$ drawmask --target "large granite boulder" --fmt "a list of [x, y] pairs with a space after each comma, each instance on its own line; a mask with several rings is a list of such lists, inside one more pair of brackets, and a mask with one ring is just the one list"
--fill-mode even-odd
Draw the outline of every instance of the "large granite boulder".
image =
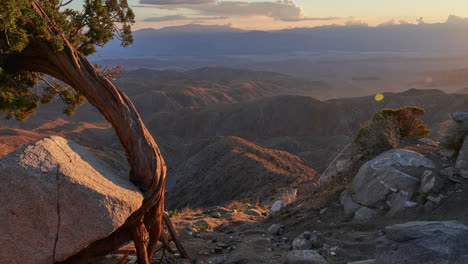
[[355, 203], [365, 207], [381, 209], [382, 207], [386, 207], [390, 208], [389, 214], [393, 214], [401, 210], [407, 206], [413, 206], [408, 203], [414, 194], [419, 189], [422, 176], [426, 170], [435, 168], [435, 164], [430, 160], [418, 153], [403, 149], [398, 149], [385, 152], [364, 164], [353, 179], [349, 192], [350, 197]]
[[141, 206], [144, 197], [133, 184], [120, 176], [108, 165], [80, 146], [73, 142], [60, 137], [48, 137], [22, 147], [0, 159], [0, 221], [2, 228], [0, 239], [0, 260], [15, 264], [45, 264], [64, 260], [93, 242], [106, 237], [122, 225], [129, 216]]
[[390, 226], [385, 229], [385, 236], [379, 239], [377, 243], [376, 254], [376, 263], [383, 264], [459, 264], [466, 263], [468, 252], [468, 227], [460, 223], [453, 221], [448, 221], [444, 222], [412, 222]]

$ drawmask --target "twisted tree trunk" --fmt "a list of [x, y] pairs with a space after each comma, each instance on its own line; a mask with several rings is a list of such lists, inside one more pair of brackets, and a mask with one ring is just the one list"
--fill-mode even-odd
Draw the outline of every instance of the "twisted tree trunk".
[[[65, 46], [63, 50], [56, 52], [49, 42], [43, 39], [31, 38], [28, 47], [18, 54], [0, 55], [0, 66], [8, 71], [28, 71], [44, 73], [65, 82], [85, 96], [88, 101], [99, 110], [115, 129], [118, 137], [126, 151], [128, 161], [131, 167], [130, 180], [144, 192], [145, 198], [142, 207], [128, 218], [125, 224], [108, 237], [95, 242], [63, 263], [86, 263], [87, 259], [95, 256], [109, 253], [128, 241], [134, 239], [140, 264], [149, 264], [162, 230], [166, 168], [164, 160], [156, 143], [146, 127], [131, 100], [118, 88], [111, 82], [65, 39]], [[41, 17], [46, 18], [44, 13], [33, 2], [33, 6]], [[143, 237], [147, 232], [150, 240], [148, 244], [143, 241]]]

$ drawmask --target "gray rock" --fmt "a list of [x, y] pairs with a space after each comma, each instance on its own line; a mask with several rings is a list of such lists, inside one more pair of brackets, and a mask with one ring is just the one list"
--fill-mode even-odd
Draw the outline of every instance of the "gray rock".
[[328, 264], [328, 263], [317, 251], [311, 250], [291, 250], [287, 255], [284, 262], [286, 264]]
[[468, 124], [468, 110], [464, 110], [462, 111], [456, 112], [452, 115], [452, 119], [457, 122], [460, 123], [464, 124]]
[[221, 213], [217, 211], [212, 211], [214, 212], [210, 212], [209, 215], [210, 217], [215, 218], [219, 218], [221, 217]]
[[313, 231], [311, 234], [310, 238], [311, 244], [313, 249], [317, 249], [322, 248], [324, 244], [323, 239], [323, 237], [321, 233], [317, 231]]
[[267, 231], [271, 234], [274, 235], [281, 235], [284, 228], [282, 225], [276, 224], [274, 224], [269, 227]]
[[468, 136], [466, 137], [465, 138], [462, 147], [459, 152], [455, 167], [456, 169], [461, 170], [468, 170]]
[[459, 263], [460, 259], [465, 258], [468, 253], [468, 227], [460, 223], [453, 221], [445, 222], [412, 222], [390, 226], [385, 229], [385, 236], [378, 240], [376, 250], [376, 263], [383, 264], [413, 264], [417, 263], [432, 264], [450, 264]]
[[395, 150], [391, 150], [383, 153], [378, 156], [372, 160], [372, 167], [376, 168], [381, 167], [397, 166], [408, 167], [416, 167], [435, 168], [435, 164], [430, 160], [418, 153], [413, 151], [402, 149], [397, 149]]
[[[412, 151], [401, 149], [386, 151], [375, 158], [367, 162], [361, 167], [351, 183], [350, 193], [353, 200], [357, 203], [363, 206], [374, 208], [380, 203], [386, 202], [391, 203], [393, 208], [402, 208], [404, 203], [409, 200], [418, 189], [421, 181], [417, 178], [404, 172], [412, 169], [423, 168], [435, 168], [434, 162], [417, 153]], [[387, 201], [391, 194], [401, 192], [398, 198], [393, 197], [392, 201]]]
[[340, 198], [340, 202], [343, 207], [344, 211], [347, 216], [353, 216], [356, 211], [360, 208], [360, 205], [353, 201], [351, 197], [347, 191], [345, 191], [341, 194]]
[[[323, 242], [322, 235], [319, 231], [315, 231], [311, 232], [309, 231], [307, 231], [303, 233], [299, 238], [302, 238], [308, 241], [307, 245], [310, 246], [306, 249], [318, 249], [322, 247], [323, 246]], [[294, 245], [294, 240], [293, 243]]]
[[419, 190], [420, 193], [437, 192], [443, 187], [443, 182], [433, 171], [427, 170], [423, 173]]
[[375, 259], [371, 259], [369, 260], [365, 260], [352, 262], [348, 262], [348, 264], [373, 264], [377, 263], [375, 261]]
[[462, 178], [467, 179], [468, 179], [468, 170], [459, 170], [459, 174]]
[[427, 201], [424, 205], [424, 211], [427, 212], [431, 212], [434, 208], [434, 203], [430, 201]]
[[311, 249], [312, 247], [311, 241], [306, 239], [302, 237], [297, 237], [299, 238], [295, 238], [292, 243], [292, 249], [295, 250], [300, 250]]
[[441, 174], [448, 177], [452, 177], [455, 173], [455, 169], [452, 167], [448, 167], [440, 171]]
[[301, 236], [301, 237], [306, 239], [309, 240], [312, 238], [312, 233], [309, 231], [305, 231]]
[[366, 207], [362, 207], [356, 211], [354, 217], [355, 220], [367, 220], [371, 218], [377, 214], [377, 211]]
[[434, 202], [432, 203], [436, 204], [440, 203], [443, 197], [444, 196], [438, 195], [440, 196], [436, 196], [430, 195], [432, 196], [428, 196], [427, 199], [429, 201]]
[[141, 206], [143, 197], [136, 187], [127, 180], [122, 178], [108, 165], [80, 146], [73, 142], [60, 137], [48, 137], [22, 147], [4, 157], [0, 161], [0, 217], [2, 232], [0, 239], [0, 259], [13, 263], [30, 264], [44, 264], [64, 260], [95, 241], [106, 237], [122, 225], [129, 216]]
[[403, 211], [408, 208], [413, 207], [409, 200], [411, 199], [411, 197], [409, 193], [404, 191], [400, 191], [396, 193], [393, 193], [388, 197], [386, 202], [390, 209], [387, 213], [386, 215], [388, 216], [392, 216], [398, 213]]
[[458, 259], [457, 260], [454, 264], [467, 264], [468, 262], [468, 255], [465, 255], [463, 256]]
[[276, 200], [273, 204], [270, 210], [272, 214], [273, 213], [276, 213], [280, 211], [287, 206], [287, 203], [285, 201], [281, 200]]
[[364, 206], [373, 207], [380, 202], [385, 202], [389, 194], [398, 192], [400, 190], [407, 192], [410, 198], [419, 187], [419, 183], [418, 179], [392, 167], [375, 169], [365, 164], [361, 168], [351, 184], [352, 196], [354, 201]]
[[439, 152], [440, 155], [449, 159], [455, 156], [456, 152], [455, 150], [449, 149], [441, 149]]

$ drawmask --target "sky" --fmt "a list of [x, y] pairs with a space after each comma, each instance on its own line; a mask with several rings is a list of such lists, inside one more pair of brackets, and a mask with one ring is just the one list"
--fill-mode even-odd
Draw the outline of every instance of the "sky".
[[[309, 27], [336, 24], [340, 25], [347, 24], [365, 23], [371, 26], [388, 23], [417, 23], [421, 17], [425, 23], [445, 22], [450, 15], [462, 17], [468, 17], [468, 0], [128, 0], [136, 15], [135, 29], [146, 28], [158, 28], [189, 24], [228, 25], [237, 28], [252, 30], [270, 30], [300, 27]], [[72, 7], [78, 8], [81, 4], [80, 0], [76, 0]]]

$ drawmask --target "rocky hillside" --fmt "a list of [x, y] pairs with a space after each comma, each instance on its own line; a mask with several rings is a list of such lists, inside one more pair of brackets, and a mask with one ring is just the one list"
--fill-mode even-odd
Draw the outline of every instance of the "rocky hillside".
[[185, 72], [169, 71], [161, 71], [142, 69], [124, 73], [117, 83], [123, 90], [131, 96], [139, 111], [145, 115], [157, 112], [166, 112], [184, 109], [196, 109], [215, 104], [231, 104], [249, 101], [255, 99], [280, 95], [304, 95], [321, 97], [327, 93], [328, 87], [325, 83], [309, 81], [287, 75], [276, 73], [224, 68], [202, 68]]
[[172, 208], [181, 208], [186, 206], [197, 207], [203, 207], [223, 204], [233, 200], [240, 200], [245, 199], [262, 203], [269, 202], [287, 192], [289, 188], [296, 188], [301, 184], [315, 182], [315, 170], [307, 166], [303, 160], [287, 152], [267, 149], [237, 137], [221, 137], [208, 143], [199, 151], [171, 172], [168, 185], [167, 207]]

